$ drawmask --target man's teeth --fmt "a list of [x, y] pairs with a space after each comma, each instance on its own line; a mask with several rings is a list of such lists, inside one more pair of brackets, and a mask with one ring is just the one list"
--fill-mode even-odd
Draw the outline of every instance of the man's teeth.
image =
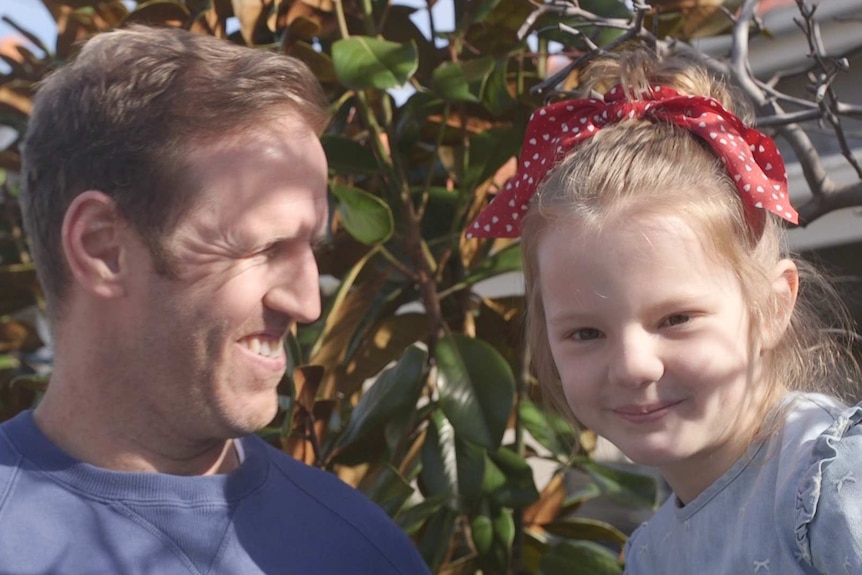
[[284, 352], [281, 340], [277, 340], [255, 337], [251, 337], [246, 340], [246, 344], [249, 349], [256, 354], [266, 357], [275, 358], [280, 357]]

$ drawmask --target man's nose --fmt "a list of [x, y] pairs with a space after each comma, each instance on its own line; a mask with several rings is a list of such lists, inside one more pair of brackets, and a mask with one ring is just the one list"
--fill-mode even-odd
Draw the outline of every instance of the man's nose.
[[659, 352], [659, 343], [654, 335], [638, 327], [630, 327], [623, 330], [614, 346], [614, 353], [610, 359], [609, 378], [612, 383], [631, 388], [641, 387], [658, 381], [664, 375], [664, 361]]
[[280, 262], [273, 271], [273, 278], [271, 284], [264, 297], [263, 303], [267, 308], [285, 315], [299, 323], [310, 323], [318, 319], [321, 313], [321, 307], [319, 281], [319, 271], [312, 249], [309, 247], [300, 254], [296, 254], [290, 262]]

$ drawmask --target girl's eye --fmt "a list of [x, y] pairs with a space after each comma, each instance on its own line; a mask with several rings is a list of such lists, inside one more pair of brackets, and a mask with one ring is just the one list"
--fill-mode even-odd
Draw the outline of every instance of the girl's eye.
[[683, 324], [688, 322], [691, 320], [691, 316], [687, 314], [672, 314], [665, 319], [663, 323], [666, 326], [671, 327]]
[[603, 334], [598, 329], [594, 328], [583, 328], [576, 330], [570, 335], [571, 339], [578, 341], [587, 341], [601, 338]]

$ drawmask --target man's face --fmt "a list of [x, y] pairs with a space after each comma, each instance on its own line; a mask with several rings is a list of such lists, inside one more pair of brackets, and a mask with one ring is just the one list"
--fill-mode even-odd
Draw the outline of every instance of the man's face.
[[129, 294], [128, 321], [140, 323], [133, 336], [140, 347], [138, 367], [150, 373], [145, 398], [153, 423], [175, 427], [174, 431], [189, 439], [225, 438], [249, 433], [266, 425], [276, 413], [276, 388], [286, 368], [283, 339], [293, 322], [310, 323], [320, 316], [318, 270], [312, 248], [327, 224], [327, 167], [324, 152], [315, 134], [296, 120], [281, 119], [263, 128], [196, 147], [189, 156], [189, 178], [199, 193], [192, 207], [165, 242], [176, 277], [168, 278], [154, 273], [151, 265], [140, 265]]

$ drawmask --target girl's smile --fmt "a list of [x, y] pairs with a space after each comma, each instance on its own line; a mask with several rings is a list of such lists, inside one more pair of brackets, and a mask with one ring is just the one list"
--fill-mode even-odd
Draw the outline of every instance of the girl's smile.
[[612, 411], [622, 419], [633, 424], [643, 424], [657, 421], [668, 415], [670, 411], [681, 404], [684, 400], [677, 400], [673, 401], [662, 401], [646, 404], [631, 404], [613, 408]]

